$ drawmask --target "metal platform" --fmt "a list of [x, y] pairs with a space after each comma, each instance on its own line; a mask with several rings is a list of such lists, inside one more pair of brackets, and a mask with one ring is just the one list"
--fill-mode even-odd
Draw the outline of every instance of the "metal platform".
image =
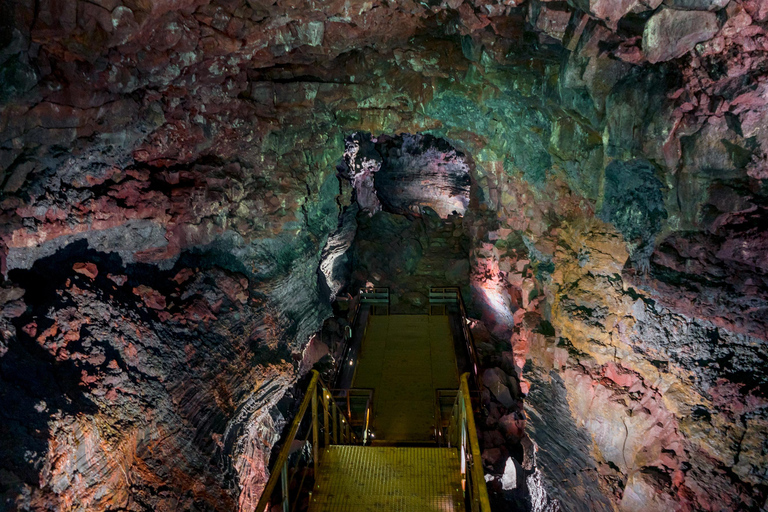
[[331, 446], [324, 451], [317, 481], [310, 500], [309, 512], [438, 512], [465, 511], [458, 452], [456, 448]]
[[440, 389], [456, 390], [460, 384], [452, 336], [448, 316], [408, 315], [370, 316], [354, 378], [354, 387], [375, 389], [373, 428], [375, 435], [374, 444], [423, 443], [435, 443], [435, 414], [436, 392]]

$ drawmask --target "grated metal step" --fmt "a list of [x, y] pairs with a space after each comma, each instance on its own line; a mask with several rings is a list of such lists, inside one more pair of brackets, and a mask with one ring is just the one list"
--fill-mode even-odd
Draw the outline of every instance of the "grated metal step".
[[465, 511], [458, 454], [455, 448], [418, 447], [384, 447], [342, 446], [330, 446], [322, 456], [319, 474], [310, 502], [310, 512], [433, 512]]

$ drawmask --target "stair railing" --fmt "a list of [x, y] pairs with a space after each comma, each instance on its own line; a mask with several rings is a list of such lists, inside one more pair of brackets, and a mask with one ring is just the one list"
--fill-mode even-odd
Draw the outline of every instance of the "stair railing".
[[372, 314], [385, 315], [389, 314], [390, 295], [388, 287], [372, 287], [370, 288], [361, 288], [359, 291], [360, 302], [364, 304], [370, 304]]
[[434, 306], [442, 307], [443, 314], [446, 314], [445, 307], [446, 304], [455, 303], [458, 305], [463, 335], [469, 357], [472, 366], [474, 382], [476, 389], [481, 389], [482, 385], [479, 376], [479, 360], [473, 336], [469, 328], [467, 315], [461, 291], [458, 287], [433, 287], [429, 289], [430, 311], [431, 314]]
[[460, 452], [462, 483], [468, 511], [475, 512], [491, 512], [490, 503], [485, 480], [473, 409], [468, 383], [469, 373], [464, 373], [461, 378], [460, 386], [451, 416], [450, 425], [446, 436], [451, 446], [456, 447]]
[[371, 432], [371, 416], [373, 409], [374, 389], [370, 388], [349, 388], [345, 389], [338, 389], [332, 390], [332, 395], [336, 403], [345, 413], [350, 425], [358, 438], [362, 438], [362, 444], [367, 445]]
[[[283, 512], [292, 512], [302, 508], [299, 504], [304, 496], [303, 492], [307, 479], [316, 481], [319, 473], [320, 461], [323, 455], [323, 448], [337, 444], [360, 444], [359, 438], [354, 432], [351, 424], [344, 411], [339, 408], [329, 388], [322, 382], [317, 371], [312, 370], [312, 375], [308, 388], [281, 449], [261, 497], [254, 512], [263, 512], [271, 505], [270, 511], [275, 510], [275, 505]], [[280, 496], [274, 496], [278, 482], [280, 485]], [[367, 410], [366, 415], [371, 415]]]

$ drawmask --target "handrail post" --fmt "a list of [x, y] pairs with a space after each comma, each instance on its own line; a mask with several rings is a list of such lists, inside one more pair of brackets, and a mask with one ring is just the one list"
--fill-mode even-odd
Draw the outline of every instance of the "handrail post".
[[323, 388], [319, 390], [322, 394], [322, 402], [324, 410], [324, 445], [326, 449], [330, 444], [329, 422], [328, 397], [325, 389]]
[[333, 444], [338, 444], [338, 433], [339, 419], [337, 413], [337, 409], [332, 402], [331, 406], [332, 410], [333, 432]]
[[[284, 444], [280, 451], [279, 455], [274, 467], [281, 472], [285, 471], [284, 485], [284, 489], [287, 489], [287, 463], [292, 443], [295, 438], [305, 414], [310, 404], [309, 396], [305, 396], [295, 417], [288, 435]], [[271, 500], [272, 494], [277, 484], [277, 475], [273, 472], [270, 477], [254, 512], [263, 512], [266, 508]], [[312, 378], [307, 389], [308, 394], [316, 392], [319, 380], [319, 373], [312, 369]]]
[[282, 489], [282, 504], [283, 512], [290, 512], [289, 501], [289, 496], [288, 473], [288, 461], [286, 460], [282, 467], [281, 471]]
[[316, 480], [318, 479], [319, 463], [319, 437], [318, 426], [317, 403], [317, 390], [313, 390], [312, 393], [311, 405], [312, 411], [312, 432], [313, 444], [314, 476]]

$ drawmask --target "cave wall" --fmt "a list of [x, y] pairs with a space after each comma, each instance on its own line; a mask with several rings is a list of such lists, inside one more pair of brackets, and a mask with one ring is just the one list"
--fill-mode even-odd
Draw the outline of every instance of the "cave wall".
[[6, 2], [0, 54], [0, 145], [3, 289], [0, 352], [3, 450], [11, 461], [0, 475], [4, 504], [9, 509], [113, 510], [249, 510], [264, 484], [269, 454], [284, 421], [278, 402], [297, 379], [302, 349], [330, 311], [330, 297], [341, 285], [320, 285], [318, 270], [338, 253], [326, 240], [346, 239], [338, 220], [352, 207], [352, 186], [335, 176], [348, 134], [431, 133], [472, 158], [471, 177], [477, 188], [464, 221], [469, 238], [473, 309], [506, 348], [523, 392], [554, 371], [555, 387], [562, 385], [573, 421], [554, 424], [548, 435], [529, 434], [544, 452], [550, 437], [593, 441], [584, 459], [596, 478], [564, 483], [542, 465], [541, 477], [563, 502], [583, 500], [585, 485], [624, 510], [758, 510], [766, 501], [766, 213], [765, 4], [753, 1], [512, 2], [370, 3], [237, 2]]

